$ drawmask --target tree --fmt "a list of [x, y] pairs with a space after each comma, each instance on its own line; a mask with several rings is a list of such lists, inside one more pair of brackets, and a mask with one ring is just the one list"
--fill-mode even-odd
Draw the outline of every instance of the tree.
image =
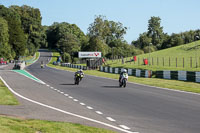
[[175, 34], [173, 33], [170, 38], [169, 40], [169, 44], [171, 44], [171, 47], [178, 46], [184, 44], [184, 40], [182, 38], [180, 34]]
[[[67, 33], [58, 41], [57, 47], [62, 51], [64, 57], [65, 53], [69, 53], [71, 57], [72, 62], [74, 62], [74, 58], [73, 56], [74, 52], [76, 52], [80, 50], [80, 45], [79, 41], [73, 34]], [[65, 59], [63, 56], [64, 60], [65, 60]]]
[[[105, 16], [99, 15], [98, 17], [97, 15], [93, 23], [91, 23], [88, 29], [88, 35], [90, 39], [89, 40], [88, 51], [95, 50], [101, 51], [103, 54], [104, 55], [108, 55], [110, 56], [113, 49], [113, 47], [117, 47], [116, 43], [120, 43], [124, 41], [124, 37], [123, 37], [126, 33], [127, 28], [125, 27], [123, 27], [122, 23], [118, 22], [111, 21], [107, 20]], [[119, 49], [121, 47], [120, 45]]]
[[8, 23], [9, 39], [9, 44], [11, 47], [12, 57], [16, 59], [17, 59], [25, 54], [26, 46], [26, 37], [21, 27], [21, 23], [19, 14], [13, 10], [9, 10], [11, 9], [5, 7], [1, 5], [0, 6], [0, 16], [4, 18]]
[[148, 29], [147, 36], [151, 38], [152, 38], [152, 44], [155, 45], [159, 50], [161, 47], [163, 42], [163, 38], [164, 34], [163, 31], [163, 27], [160, 26], [161, 21], [160, 17], [154, 17], [154, 16], [148, 21], [149, 25], [148, 23]]
[[4, 57], [6, 59], [12, 59], [11, 50], [9, 43], [9, 38], [8, 25], [7, 21], [1, 17], [0, 18], [0, 57]]
[[147, 33], [142, 33], [144, 34], [140, 34], [139, 38], [137, 44], [138, 42], [138, 48], [142, 49], [147, 46], [150, 46], [148, 45], [152, 42], [152, 38], [148, 37]]
[[74, 35], [80, 43], [80, 44], [85, 43], [86, 39], [87, 40], [85, 35], [84, 34], [80, 29], [79, 27], [74, 24], [71, 24], [64, 22], [60, 23], [55, 23], [48, 28], [47, 31], [47, 39], [49, 47], [54, 48], [58, 47], [57, 46], [58, 41], [64, 37], [66, 33], [67, 35], [68, 33]]
[[98, 51], [102, 52], [102, 54], [103, 56], [107, 54], [108, 52], [108, 47], [102, 40], [97, 37], [93, 36], [92, 38], [91, 36], [89, 40], [88, 51]]
[[30, 6], [23, 5], [22, 7], [16, 6], [11, 6], [10, 9], [15, 11], [16, 12], [20, 15], [21, 25], [22, 28], [24, 32], [27, 37], [27, 46], [26, 44], [28, 51], [29, 49], [29, 55], [33, 55], [39, 48], [42, 45], [46, 43], [45, 37], [43, 33], [42, 32], [41, 17], [40, 10], [36, 8], [28, 7]]
[[9, 42], [12, 48], [13, 53], [14, 52], [13, 54], [15, 54], [15, 59], [19, 59], [20, 56], [24, 56], [25, 55], [26, 45], [26, 38], [23, 31], [20, 26], [19, 22], [15, 20], [9, 20], [9, 25], [10, 29], [9, 27], [10, 37]]

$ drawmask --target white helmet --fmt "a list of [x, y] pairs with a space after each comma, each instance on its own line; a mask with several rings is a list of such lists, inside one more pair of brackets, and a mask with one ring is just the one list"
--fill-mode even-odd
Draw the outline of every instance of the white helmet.
[[78, 71], [83, 72], [83, 70], [81, 69]]
[[125, 69], [122, 71], [125, 73], [127, 73], [127, 70]]

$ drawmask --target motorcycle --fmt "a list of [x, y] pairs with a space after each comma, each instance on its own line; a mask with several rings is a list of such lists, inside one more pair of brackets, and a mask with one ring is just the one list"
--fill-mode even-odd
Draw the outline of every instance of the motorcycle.
[[126, 87], [126, 83], [128, 79], [128, 74], [126, 73], [124, 73], [121, 78], [120, 83], [119, 81], [119, 86], [122, 87], [123, 85], [124, 89]]
[[79, 85], [79, 83], [82, 79], [83, 78], [83, 74], [78, 74], [80, 73], [76, 74], [74, 80], [75, 78], [75, 85]]
[[41, 68], [44, 68], [44, 64], [41, 64]]

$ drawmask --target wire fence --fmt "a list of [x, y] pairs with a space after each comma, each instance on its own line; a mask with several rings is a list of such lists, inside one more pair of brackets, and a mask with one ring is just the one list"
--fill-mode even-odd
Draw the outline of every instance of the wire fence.
[[149, 57], [151, 58], [138, 57], [134, 59], [135, 58], [128, 57], [130, 58], [109, 59], [109, 63], [118, 64], [128, 64], [136, 66], [149, 66], [164, 67], [181, 68], [200, 68], [200, 57]]

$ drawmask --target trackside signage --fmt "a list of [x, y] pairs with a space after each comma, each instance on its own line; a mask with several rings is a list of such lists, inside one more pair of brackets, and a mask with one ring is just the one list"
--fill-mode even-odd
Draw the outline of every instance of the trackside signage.
[[101, 58], [101, 52], [78, 52], [79, 58]]

